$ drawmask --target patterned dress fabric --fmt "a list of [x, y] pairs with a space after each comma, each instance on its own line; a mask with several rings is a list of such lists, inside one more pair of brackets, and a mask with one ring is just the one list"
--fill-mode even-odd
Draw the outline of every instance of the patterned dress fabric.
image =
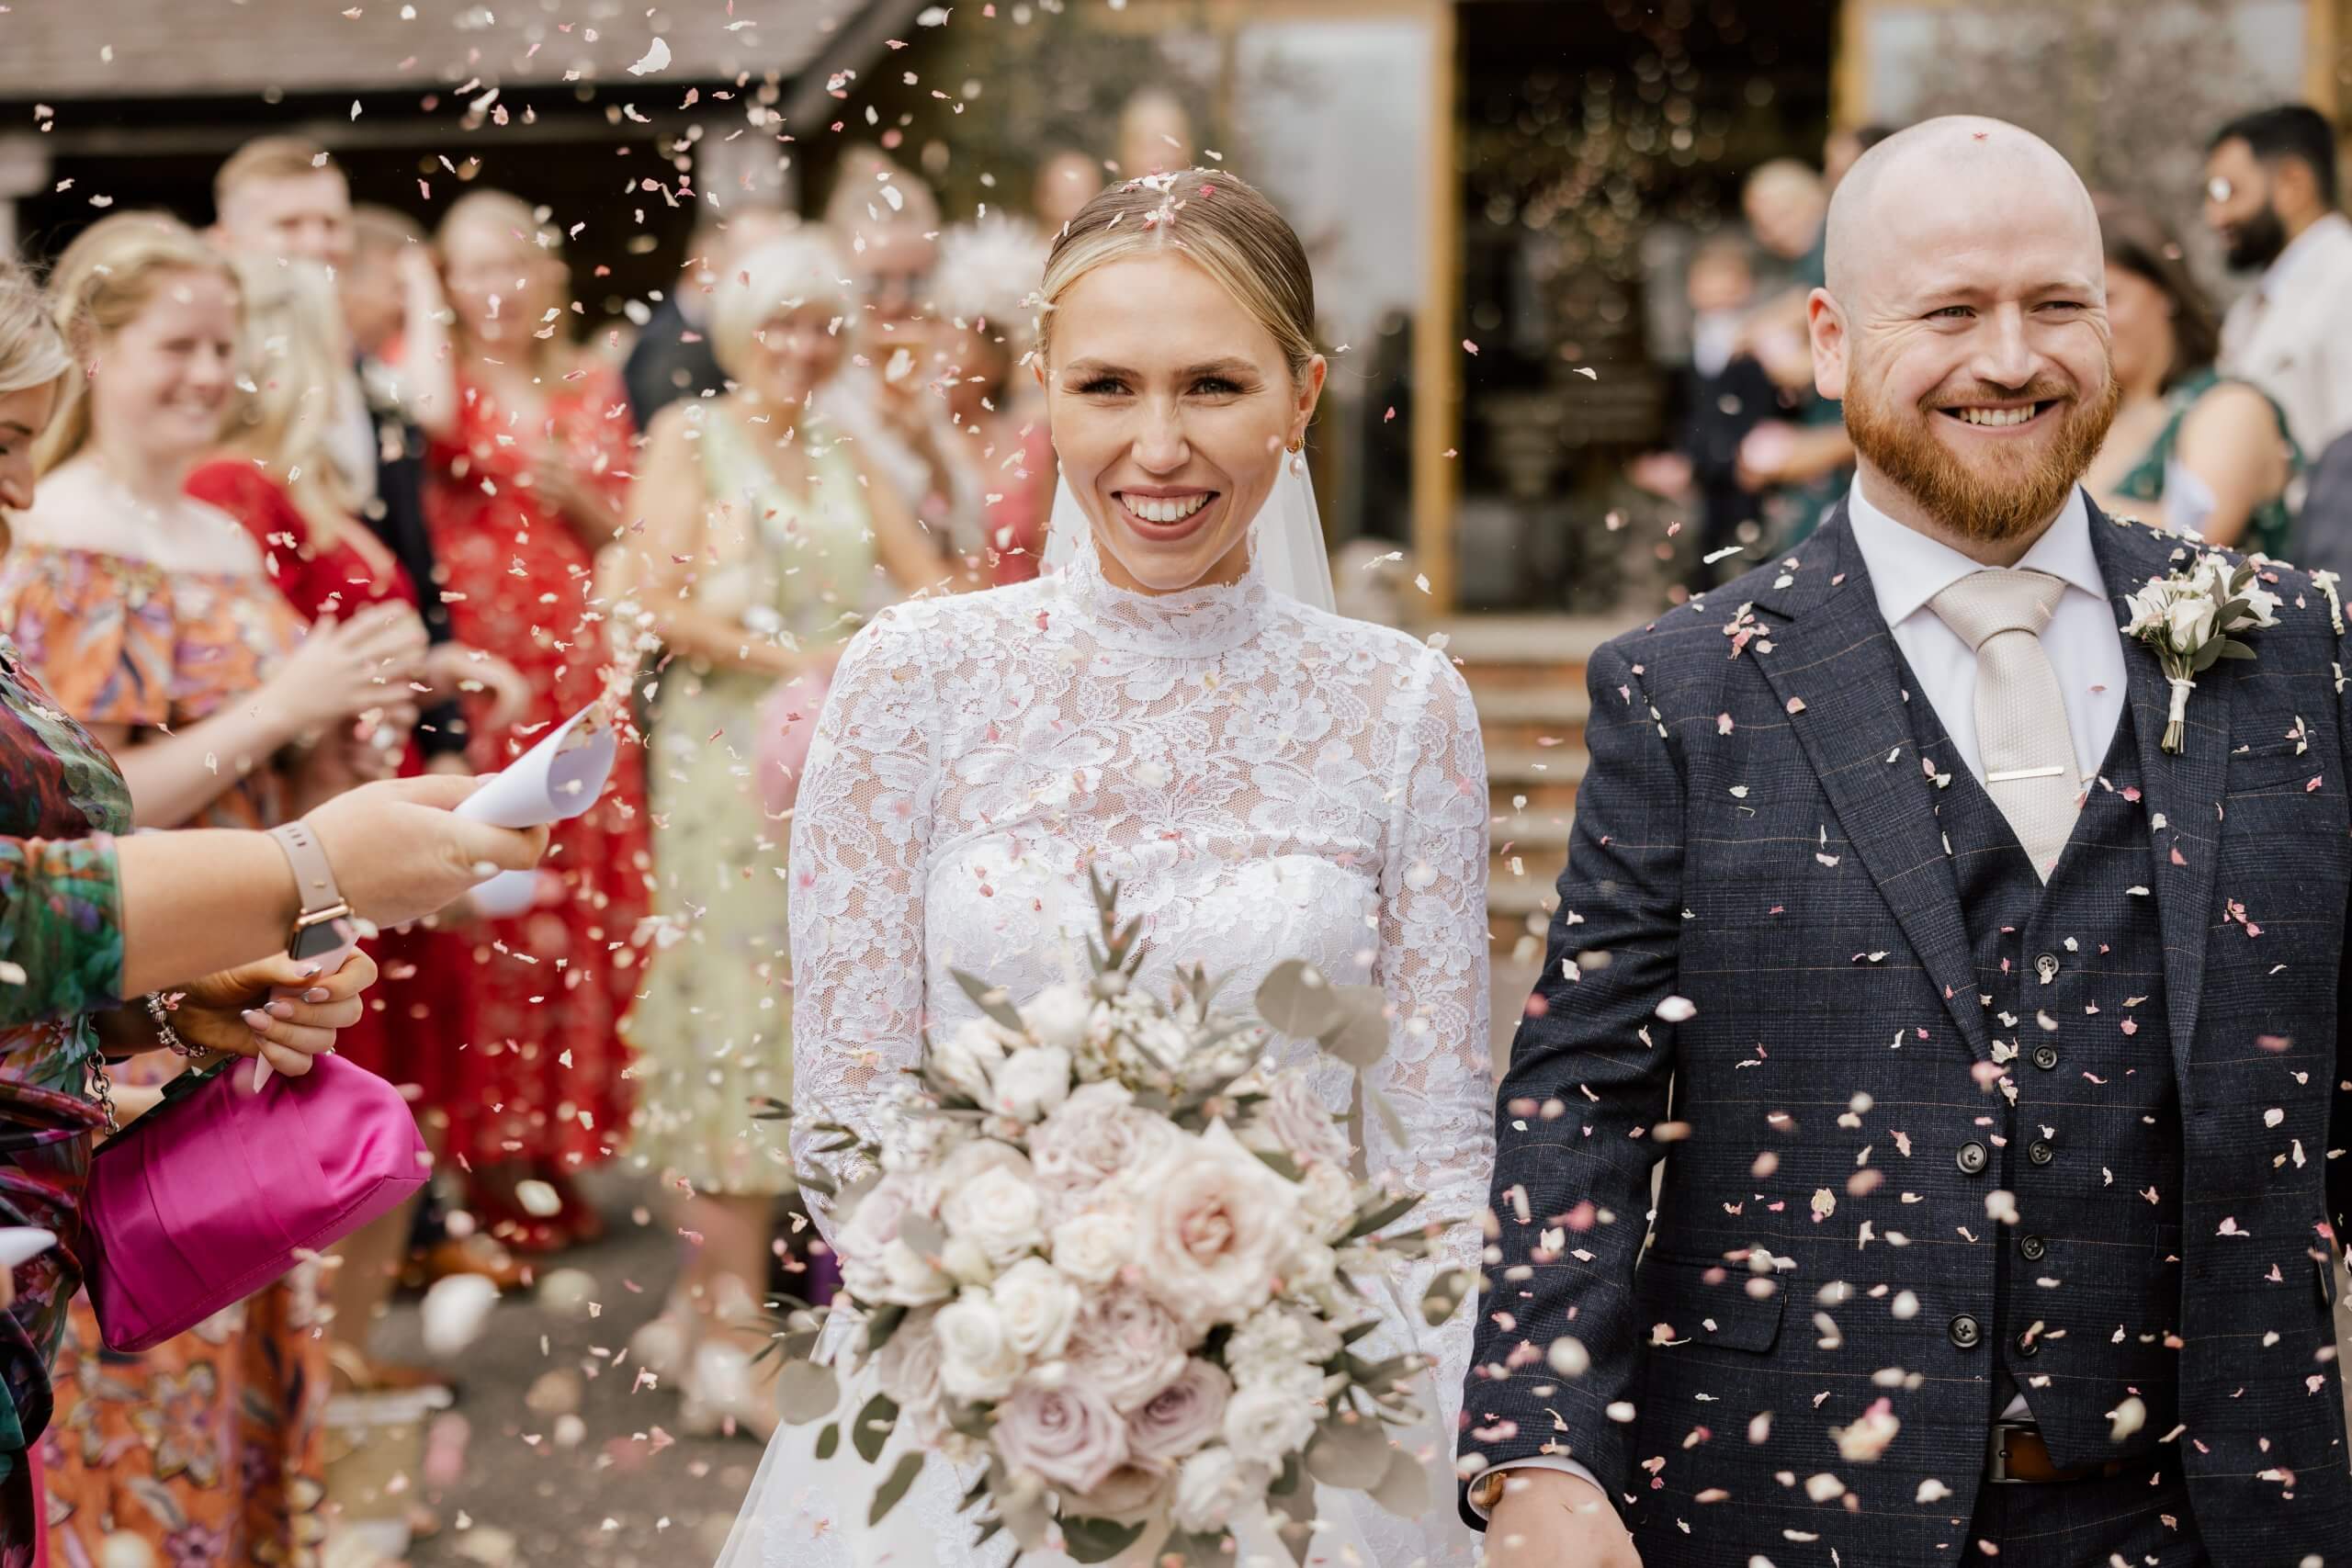
[[[239, 1560], [271, 1564], [311, 1562], [323, 1534], [325, 1356], [316, 1307], [314, 1263], [254, 1297], [153, 1349], [127, 1356], [105, 1349], [86, 1298], [73, 1301], [68, 1337], [55, 1359], [55, 1412], [42, 1440], [51, 1549], [66, 1561], [97, 1562], [107, 1536], [126, 1533], [146, 1541], [161, 1563]], [[198, 723], [260, 686], [300, 643], [304, 622], [261, 573], [175, 571], [124, 556], [19, 544], [0, 565], [0, 626], [65, 709], [84, 724], [181, 728]], [[223, 792], [191, 825], [251, 829], [283, 820], [287, 800], [278, 773], [258, 768]], [[151, 1051], [113, 1071], [118, 1085], [159, 1085], [181, 1068], [180, 1058]]]
[[[796, 1186], [776, 1123], [751, 1119], [753, 1095], [789, 1100], [791, 1030], [785, 823], [769, 819], [752, 780], [755, 727], [773, 678], [674, 658], [659, 675], [649, 774], [655, 868], [653, 944], [641, 996], [625, 1024], [641, 1091], [630, 1145], [635, 1159], [714, 1194], [781, 1194]], [[781, 485], [731, 404], [697, 406], [710, 545], [718, 561], [691, 589], [705, 613], [780, 629], [818, 660], [836, 654], [887, 582], [879, 580], [864, 490], [842, 446], [811, 439], [812, 485], [801, 494]]]
[[[1386, 1355], [1417, 1348], [1438, 1363], [1426, 1427], [1401, 1439], [1430, 1461], [1441, 1497], [1472, 1331], [1467, 1307], [1434, 1330], [1410, 1307], [1429, 1269], [1474, 1261], [1492, 1152], [1486, 905], [1487, 785], [1479, 731], [1466, 686], [1445, 655], [1391, 629], [1309, 609], [1267, 588], [1255, 564], [1240, 582], [1170, 596], [1132, 594], [1107, 582], [1089, 541], [1069, 570], [1024, 584], [889, 609], [851, 644], [833, 686], [799, 795], [791, 854], [796, 1102], [863, 1125], [874, 1095], [915, 1056], [923, 1029], [947, 1032], [978, 1011], [949, 972], [981, 975], [1020, 1000], [1085, 970], [1084, 937], [1098, 929], [1089, 873], [1119, 882], [1122, 916], [1143, 922], [1143, 983], [1165, 988], [1180, 967], [1201, 964], [1241, 1002], [1277, 962], [1302, 957], [1339, 981], [1380, 985], [1393, 1011], [1390, 1047], [1369, 1077], [1402, 1118], [1401, 1142], [1365, 1117], [1367, 1168], [1428, 1193], [1427, 1214], [1456, 1221], [1435, 1257], [1414, 1267], [1373, 1338]], [[877, 1533], [865, 1528], [872, 1481], [853, 1459], [817, 1460], [808, 1427], [780, 1431], [739, 1534], [757, 1536], [759, 1561], [797, 1567], [881, 1561], [894, 1533], [899, 1562], [1000, 1562], [1010, 1542], [970, 1549], [971, 1527], [956, 1514], [965, 1479], [935, 1461]], [[1361, 1496], [1324, 1494], [1311, 1562], [1468, 1564], [1476, 1537], [1440, 1508], [1413, 1521], [1387, 1516]], [[1348, 1067], [1307, 1061], [1322, 1100], [1337, 1114], [1351, 1103]]]
[[[628, 1113], [627, 1060], [617, 1027], [639, 980], [631, 937], [647, 907], [648, 847], [641, 751], [624, 744], [605, 795], [589, 813], [556, 828], [545, 866], [565, 880], [564, 901], [474, 929], [468, 976], [471, 1025], [462, 1050], [417, 1067], [427, 1100], [450, 1111], [449, 1155], [475, 1165], [517, 1160], [561, 1163], [567, 1169], [608, 1156], [623, 1135]], [[608, 685], [605, 622], [592, 602], [594, 558], [577, 532], [526, 484], [529, 462], [550, 438], [562, 446], [581, 477], [617, 496], [626, 490], [633, 430], [618, 377], [598, 367], [550, 394], [542, 424], [532, 425], [501, 409], [479, 386], [461, 384], [458, 431], [431, 450], [427, 518], [457, 638], [510, 660], [532, 685], [531, 707], [511, 730], [491, 733], [477, 725], [469, 758], [479, 773], [502, 769], [550, 727], [601, 698]]]
[[52, 1403], [48, 1368], [66, 1329], [67, 1304], [80, 1287], [85, 1252], [79, 1210], [98, 1111], [85, 1092], [86, 1066], [97, 1051], [91, 1012], [117, 1004], [122, 961], [120, 911], [113, 835], [130, 830], [130, 799], [106, 750], [55, 703], [6, 637], [0, 636], [0, 1224], [42, 1226], [60, 1236], [59, 1246], [16, 1268], [14, 1305], [0, 1319], [0, 1568], [34, 1568], [32, 1526], [37, 1514], [26, 1450], [50, 1421]]

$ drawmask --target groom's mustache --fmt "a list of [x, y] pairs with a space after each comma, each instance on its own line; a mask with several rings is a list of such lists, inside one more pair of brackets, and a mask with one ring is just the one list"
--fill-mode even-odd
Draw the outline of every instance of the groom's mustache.
[[1922, 412], [1938, 412], [1948, 409], [2025, 401], [2075, 401], [2077, 396], [2074, 388], [2049, 378], [2038, 378], [2022, 389], [2004, 388], [1984, 381], [1962, 389], [1941, 390], [1921, 403]]

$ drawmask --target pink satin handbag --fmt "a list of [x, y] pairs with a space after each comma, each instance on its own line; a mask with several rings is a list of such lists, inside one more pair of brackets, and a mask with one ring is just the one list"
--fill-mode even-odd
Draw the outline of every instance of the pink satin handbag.
[[427, 1154], [412, 1111], [392, 1085], [336, 1055], [321, 1055], [300, 1079], [273, 1074], [257, 1092], [245, 1057], [178, 1078], [166, 1087], [164, 1101], [100, 1145], [92, 1161], [85, 1210], [92, 1243], [86, 1285], [107, 1347], [119, 1352], [146, 1349], [263, 1289], [300, 1262], [393, 1209], [421, 1187], [428, 1175]]

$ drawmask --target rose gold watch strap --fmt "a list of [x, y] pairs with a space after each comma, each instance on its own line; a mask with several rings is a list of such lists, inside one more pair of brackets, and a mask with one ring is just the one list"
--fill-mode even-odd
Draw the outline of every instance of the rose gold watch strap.
[[296, 876], [301, 915], [307, 918], [328, 910], [347, 908], [324, 851], [307, 826], [300, 819], [269, 829], [269, 835], [280, 844]]

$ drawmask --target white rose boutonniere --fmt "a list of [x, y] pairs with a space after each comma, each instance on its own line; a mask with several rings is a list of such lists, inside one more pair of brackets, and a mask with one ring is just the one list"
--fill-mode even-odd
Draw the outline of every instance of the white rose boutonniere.
[[2131, 618], [2125, 629], [2128, 636], [2151, 645], [2157, 655], [2170, 688], [2168, 721], [2160, 744], [2168, 754], [2185, 751], [2185, 713], [2197, 677], [2221, 659], [2253, 660], [2256, 652], [2234, 634], [2275, 626], [2278, 596], [2260, 585], [2253, 563], [2232, 563], [2219, 555], [2207, 555], [2164, 579], [2154, 581], [2127, 597]]

